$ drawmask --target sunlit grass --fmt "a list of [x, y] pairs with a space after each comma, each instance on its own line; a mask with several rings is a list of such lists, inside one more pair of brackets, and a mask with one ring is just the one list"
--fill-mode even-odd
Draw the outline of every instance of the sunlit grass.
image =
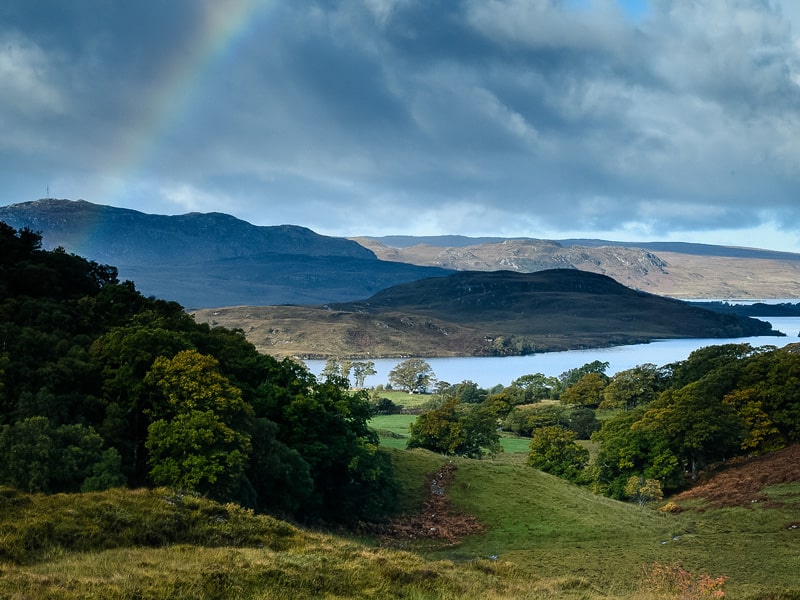
[[248, 548], [213, 549], [190, 546], [177, 546], [155, 549], [128, 548], [69, 555], [26, 567], [3, 565], [0, 593], [19, 598], [57, 599], [101, 598], [109, 600], [142, 598], [181, 600], [245, 599], [282, 600], [289, 598], [371, 599], [406, 598], [410, 599], [453, 600], [465, 598], [539, 600], [566, 600], [651, 598], [665, 600], [671, 596], [600, 590], [596, 583], [579, 576], [543, 578], [520, 569], [512, 563], [499, 560], [478, 560], [461, 563], [428, 560], [414, 553], [358, 546], [339, 539], [310, 535], [302, 548], [289, 552], [274, 552]]
[[[379, 415], [372, 417], [368, 425], [379, 433], [381, 445], [388, 447], [399, 449], [405, 448], [409, 437], [409, 427], [416, 419], [417, 415], [396, 414], [398, 415]], [[500, 443], [505, 453], [528, 453], [531, 439], [505, 434], [500, 436]]]
[[505, 453], [522, 453], [526, 454], [529, 452], [531, 439], [527, 438], [507, 435], [500, 436], [500, 443]]
[[372, 393], [382, 398], [387, 398], [399, 406], [410, 409], [417, 408], [423, 408], [427, 406], [435, 396], [428, 394], [413, 394], [401, 391], [393, 390], [376, 390]]
[[380, 432], [387, 431], [399, 436], [409, 437], [409, 426], [417, 419], [416, 415], [397, 414], [395, 415], [377, 415], [372, 417], [368, 423], [370, 427]]

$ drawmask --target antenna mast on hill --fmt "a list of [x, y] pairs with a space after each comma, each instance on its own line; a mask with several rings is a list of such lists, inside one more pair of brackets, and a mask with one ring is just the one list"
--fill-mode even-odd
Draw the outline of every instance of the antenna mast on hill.
[[49, 183], [46, 187], [46, 198], [44, 199], [48, 200], [50, 199], [49, 188]]

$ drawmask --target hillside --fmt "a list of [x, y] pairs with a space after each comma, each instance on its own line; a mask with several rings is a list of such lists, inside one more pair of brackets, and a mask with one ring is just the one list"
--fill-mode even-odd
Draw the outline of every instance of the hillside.
[[[602, 600], [666, 600], [691, 591], [687, 585], [724, 576], [725, 598], [796, 598], [800, 591], [794, 563], [800, 546], [796, 525], [797, 498], [790, 483], [768, 489], [771, 496], [785, 498], [785, 504], [747, 508], [663, 513], [604, 498], [508, 459], [482, 460], [456, 459], [443, 467], [441, 455], [419, 451], [394, 451], [391, 457], [410, 502], [405, 528], [393, 524], [394, 539], [370, 540], [310, 531], [230, 505], [217, 504], [202, 498], [177, 495], [166, 490], [117, 490], [88, 494], [29, 495], [0, 487], [0, 596], [27, 598], [254, 598], [321, 597], [380, 599], [396, 597], [447, 599], [457, 598]], [[429, 480], [445, 468], [447, 510], [481, 526], [470, 536], [416, 536], [411, 528], [424, 506]], [[425, 515], [434, 528], [442, 524], [439, 515]]]
[[287, 304], [314, 304], [363, 298], [393, 284], [450, 273], [442, 269], [378, 260], [372, 252], [349, 240], [319, 235], [307, 228], [290, 225], [262, 227], [219, 213], [193, 213], [176, 216], [154, 215], [81, 201], [57, 200], [40, 200], [0, 207], [0, 219], [16, 229], [29, 228], [42, 234], [43, 246], [48, 249], [60, 246], [71, 252], [103, 264], [112, 264], [118, 268], [121, 279], [131, 279], [144, 294], [176, 301], [189, 308], [247, 304], [268, 305]]
[[345, 356], [464, 356], [507, 355], [632, 343], [658, 338], [695, 337], [734, 337], [770, 334], [770, 325], [757, 320], [716, 313], [678, 301], [632, 290], [605, 276], [571, 269], [560, 269], [527, 274], [508, 271], [460, 273], [393, 286], [359, 302], [333, 304], [320, 307], [230, 307], [195, 312], [199, 321], [242, 328], [248, 337], [260, 350], [279, 356], [296, 355], [307, 357]]
[[528, 239], [468, 238], [457, 236], [425, 237], [391, 236], [384, 238], [352, 238], [374, 252], [379, 258], [421, 265], [438, 266], [456, 270], [474, 270], [489, 271], [501, 269], [530, 272], [554, 268], [574, 268], [608, 275], [626, 286], [660, 295], [681, 298], [737, 299], [800, 298], [800, 254], [743, 248], [733, 248], [702, 244], [660, 243], [654, 242], [628, 243], [599, 240], [567, 240], [555, 241]]

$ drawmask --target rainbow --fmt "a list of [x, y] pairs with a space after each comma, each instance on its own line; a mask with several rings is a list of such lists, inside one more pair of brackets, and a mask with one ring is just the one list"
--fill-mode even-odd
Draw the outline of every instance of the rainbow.
[[123, 196], [129, 195], [135, 188], [142, 174], [150, 167], [158, 164], [167, 139], [178, 130], [179, 126], [189, 121], [199, 105], [207, 85], [214, 75], [234, 60], [243, 47], [267, 26], [276, 4], [273, 0], [213, 0], [201, 4], [201, 26], [197, 27], [190, 39], [166, 59], [160, 70], [161, 75], [150, 93], [141, 100], [145, 108], [137, 121], [124, 127], [125, 135], [117, 143], [116, 151], [109, 153], [109, 162], [102, 167], [103, 171], [112, 175], [94, 194], [101, 204], [121, 205]]

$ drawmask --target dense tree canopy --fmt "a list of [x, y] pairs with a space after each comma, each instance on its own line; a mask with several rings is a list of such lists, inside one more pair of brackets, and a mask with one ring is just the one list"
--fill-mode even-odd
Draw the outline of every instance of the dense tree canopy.
[[153, 403], [147, 414], [152, 420], [148, 428], [146, 444], [151, 466], [150, 476], [155, 483], [189, 491], [198, 492], [219, 498], [231, 497], [235, 492], [244, 473], [249, 453], [252, 407], [244, 402], [241, 391], [230, 383], [218, 370], [219, 364], [216, 359], [193, 350], [183, 350], [171, 358], [158, 356], [145, 377], [145, 383], [155, 389]]
[[603, 390], [603, 398], [599, 405], [600, 409], [617, 409], [630, 410], [636, 407], [645, 405], [652, 401], [666, 386], [666, 379], [662, 370], [652, 363], [646, 363], [617, 373], [613, 376]]
[[797, 382], [800, 375], [800, 356], [792, 346], [778, 350], [771, 347], [753, 348], [746, 344], [730, 344], [696, 350], [686, 360], [671, 366], [672, 376], [667, 376], [655, 388], [664, 388], [649, 402], [634, 402], [638, 407], [604, 421], [602, 429], [591, 438], [601, 445], [596, 462], [597, 489], [614, 497], [625, 498], [625, 484], [633, 477], [658, 480], [665, 491], [680, 489], [687, 479], [695, 478], [699, 470], [710, 463], [741, 455], [772, 451], [800, 440], [800, 388]]
[[557, 426], [547, 426], [535, 430], [531, 440], [528, 464], [543, 471], [574, 481], [579, 479], [589, 459], [589, 451], [575, 442], [577, 437], [575, 433]]
[[116, 270], [59, 250], [43, 251], [39, 234], [27, 230], [17, 231], [0, 221], [0, 453], [9, 460], [0, 461], [0, 484], [41, 492], [91, 490], [120, 485], [163, 485], [301, 519], [348, 520], [378, 518], [391, 509], [395, 492], [389, 458], [377, 448], [377, 437], [366, 425], [371, 413], [366, 393], [351, 393], [346, 378], [339, 376], [320, 382], [300, 364], [259, 354], [240, 332], [199, 324], [176, 303], [142, 296], [131, 282], [118, 282]]
[[572, 405], [590, 407], [595, 407], [599, 406], [603, 399], [605, 389], [608, 383], [608, 379], [603, 373], [591, 372], [580, 377], [577, 381], [563, 391], [560, 397], [561, 402], [565, 404]]
[[557, 398], [560, 393], [574, 385], [582, 378], [586, 375], [591, 374], [601, 375], [605, 378], [605, 373], [609, 366], [609, 362], [596, 360], [578, 367], [564, 372], [558, 377], [558, 382], [554, 396]]
[[[591, 472], [593, 489], [619, 499], [653, 497], [656, 487], [669, 493], [682, 488], [710, 464], [734, 457], [773, 451], [800, 440], [800, 345], [791, 345], [781, 350], [771, 346], [753, 347], [747, 344], [728, 344], [695, 350], [686, 360], [660, 367], [646, 363], [608, 377], [604, 374], [609, 364], [597, 361], [566, 371], [556, 381], [539, 373], [520, 377], [507, 387], [489, 394], [475, 406], [494, 415], [503, 430], [534, 439], [529, 464], [567, 478], [585, 480]], [[449, 406], [420, 420], [414, 443], [446, 453], [454, 443], [454, 431], [459, 432], [456, 410]], [[566, 441], [591, 438], [599, 449], [590, 469], [568, 468], [576, 449]], [[445, 385], [440, 392], [443, 398], [456, 398], [454, 390], [469, 389], [470, 381], [459, 385]], [[630, 494], [633, 484], [639, 485], [636, 494]]]

